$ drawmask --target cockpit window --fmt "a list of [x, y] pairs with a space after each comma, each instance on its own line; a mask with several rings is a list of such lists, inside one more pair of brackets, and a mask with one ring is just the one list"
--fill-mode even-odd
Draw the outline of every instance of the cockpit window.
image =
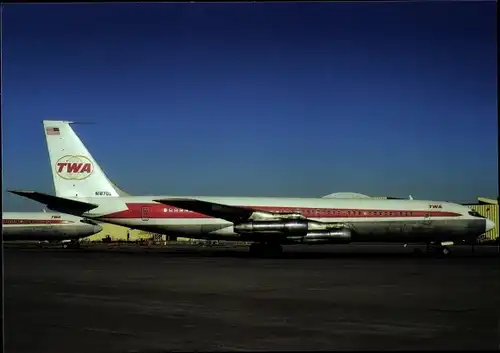
[[469, 215], [475, 217], [485, 218], [484, 216], [480, 215], [477, 211], [473, 210], [472, 210], [468, 212]]

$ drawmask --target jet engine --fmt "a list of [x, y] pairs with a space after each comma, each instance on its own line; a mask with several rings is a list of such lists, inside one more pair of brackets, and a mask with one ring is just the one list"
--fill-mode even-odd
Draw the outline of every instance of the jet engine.
[[327, 224], [316, 222], [312, 222], [305, 220], [276, 220], [274, 221], [252, 221], [235, 224], [234, 229], [235, 232], [245, 236], [280, 235], [292, 242], [309, 243], [321, 243], [344, 244], [351, 242], [351, 230], [344, 226], [339, 224]]
[[306, 243], [312, 243], [319, 244], [317, 243], [332, 244], [346, 244], [351, 242], [351, 236], [352, 238], [351, 231], [347, 228], [342, 228], [340, 229], [324, 231], [317, 231], [311, 232], [301, 239], [301, 242]]
[[295, 243], [314, 244], [347, 244], [351, 242], [351, 231], [346, 228], [340, 228], [342, 229], [309, 232], [306, 236], [293, 236], [287, 237], [287, 240]]
[[278, 220], [276, 221], [252, 221], [240, 223], [234, 225], [234, 231], [240, 234], [281, 234], [306, 235], [309, 230], [309, 222], [300, 220]]

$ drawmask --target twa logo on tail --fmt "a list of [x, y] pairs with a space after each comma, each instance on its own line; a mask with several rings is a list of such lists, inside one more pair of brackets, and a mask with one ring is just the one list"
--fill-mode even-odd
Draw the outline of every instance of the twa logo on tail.
[[57, 175], [64, 179], [69, 180], [82, 180], [88, 178], [92, 174], [94, 169], [91, 161], [87, 157], [79, 155], [73, 156], [69, 155], [61, 158], [56, 162], [55, 169]]

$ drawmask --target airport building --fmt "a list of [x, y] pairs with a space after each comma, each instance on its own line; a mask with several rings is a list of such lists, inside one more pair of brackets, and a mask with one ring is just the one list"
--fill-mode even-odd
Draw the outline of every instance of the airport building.
[[122, 226], [104, 223], [99, 223], [104, 229], [100, 232], [84, 239], [83, 242], [100, 242], [107, 238], [110, 242], [124, 242], [128, 241], [133, 242], [148, 241], [152, 240], [158, 242], [169, 240], [176, 240], [176, 237], [169, 237], [165, 235], [148, 232], [140, 230], [136, 230], [125, 227]]
[[103, 227], [102, 231], [87, 238], [85, 240], [93, 242], [97, 241], [101, 241], [105, 238], [109, 236], [110, 240], [114, 242], [119, 241], [134, 241], [147, 240], [152, 238], [153, 234], [151, 233], [138, 230], [128, 229], [130, 228], [111, 224], [101, 223], [99, 224]]

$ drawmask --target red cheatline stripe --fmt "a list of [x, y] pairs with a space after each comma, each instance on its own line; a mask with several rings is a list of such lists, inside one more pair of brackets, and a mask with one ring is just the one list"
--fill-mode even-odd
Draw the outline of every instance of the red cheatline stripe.
[[[458, 213], [443, 211], [420, 211], [398, 210], [362, 209], [341, 209], [290, 207], [252, 206], [251, 209], [273, 212], [301, 212], [305, 217], [314, 218], [352, 218], [356, 219], [369, 218], [397, 218], [420, 217], [456, 217], [462, 215]], [[113, 213], [102, 218], [113, 219], [132, 219], [136, 218], [151, 219], [192, 219], [213, 218], [206, 215], [170, 206], [153, 203], [130, 203], [126, 205], [130, 208], [124, 211]]]
[[71, 221], [59, 220], [50, 220], [30, 219], [3, 219], [1, 224], [18, 225], [31, 224], [35, 225], [40, 224], [63, 224], [68, 223]]

